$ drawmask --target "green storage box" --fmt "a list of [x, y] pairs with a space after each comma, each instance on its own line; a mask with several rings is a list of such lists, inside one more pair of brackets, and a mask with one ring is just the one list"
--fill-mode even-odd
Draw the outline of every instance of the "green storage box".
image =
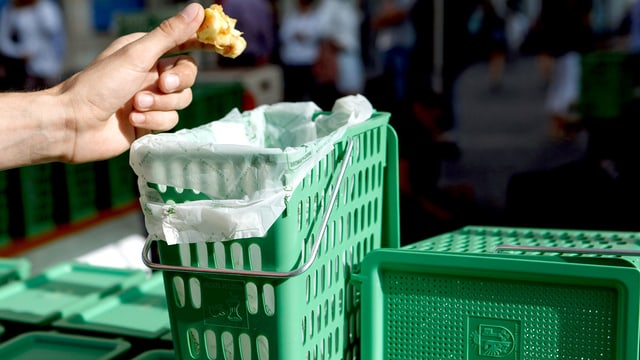
[[34, 237], [55, 230], [56, 226], [55, 220], [53, 171], [53, 164], [40, 164], [8, 170], [9, 183], [10, 221], [10, 233], [13, 238]]
[[612, 119], [620, 116], [625, 108], [637, 96], [636, 89], [639, 84], [638, 79], [638, 56], [620, 51], [599, 51], [581, 55], [581, 72], [579, 106], [579, 112], [584, 118], [605, 119]]
[[[637, 359], [640, 355], [638, 348], [640, 340], [640, 274], [635, 257], [598, 253], [639, 250], [637, 233], [477, 227], [468, 227], [428, 239], [398, 249], [378, 249], [367, 255], [354, 279], [361, 291], [362, 323], [362, 358], [367, 360], [388, 359], [443, 359], [447, 358], [477, 360], [494, 358], [505, 359]], [[496, 247], [510, 245], [504, 250], [496, 254]], [[596, 251], [584, 253], [583, 248]]]
[[0, 171], [0, 246], [9, 243], [11, 239], [10, 228], [10, 205], [9, 196], [10, 190], [9, 186], [8, 171]]
[[98, 192], [96, 174], [95, 162], [93, 162], [78, 164], [69, 164], [55, 163], [53, 179], [56, 190], [54, 199], [56, 211], [55, 216], [56, 222], [60, 224], [73, 223], [96, 217], [98, 213], [98, 203], [97, 196]]
[[[360, 310], [356, 291], [348, 281], [352, 271], [371, 250], [384, 246], [399, 246], [397, 137], [388, 125], [389, 113], [376, 113], [370, 120], [347, 129], [345, 134], [293, 192], [284, 212], [263, 238], [250, 238], [211, 243], [167, 245], [163, 240], [158, 243], [161, 264], [154, 264], [146, 259], [148, 265], [163, 269], [174, 347], [180, 358], [189, 359], [278, 359], [282, 360], [358, 358]], [[192, 200], [192, 192], [171, 190], [163, 191], [164, 201], [182, 202]], [[321, 220], [327, 224], [325, 235], [319, 235]], [[348, 156], [348, 139], [353, 139], [353, 154]], [[156, 189], [165, 189], [164, 184], [147, 184]], [[334, 190], [337, 195], [335, 206], [330, 205]], [[215, 273], [201, 273], [204, 267]], [[343, 169], [342, 183], [337, 182]], [[331, 208], [329, 215], [324, 211]]]
[[78, 263], [69, 262], [56, 265], [38, 274], [21, 281], [15, 281], [4, 286], [0, 287], [0, 321], [4, 320], [35, 325], [48, 325], [53, 321], [85, 309], [107, 296], [135, 285], [144, 280], [146, 273], [141, 270], [132, 270], [101, 267]]
[[15, 258], [0, 258], [0, 286], [7, 284], [14, 281], [26, 279], [30, 274], [31, 269], [31, 265], [30, 261], [26, 258], [17, 257]]
[[244, 88], [241, 83], [225, 82], [216, 83], [214, 82], [196, 82], [192, 88], [192, 103], [186, 108], [178, 111], [180, 119], [174, 130], [193, 128], [223, 117], [230, 111], [235, 108], [242, 109]]
[[104, 333], [135, 338], [156, 339], [171, 331], [162, 275], [160, 272], [155, 272], [150, 278], [145, 280], [140, 284], [117, 294], [111, 295], [82, 311], [54, 322], [54, 327], [92, 332]]
[[173, 350], [167, 350], [160, 349], [156, 350], [151, 350], [144, 352], [140, 354], [131, 360], [176, 360], [177, 358]]
[[96, 162], [97, 190], [97, 205], [98, 209], [118, 209], [138, 201], [137, 181], [137, 177], [129, 165], [129, 153], [128, 151], [118, 156], [104, 161]]
[[45, 359], [84, 360], [107, 360], [119, 358], [129, 350], [131, 346], [128, 342], [120, 339], [110, 339], [64, 334], [53, 332], [28, 332], [11, 339], [4, 343], [0, 344], [0, 358], [4, 360], [41, 360]]

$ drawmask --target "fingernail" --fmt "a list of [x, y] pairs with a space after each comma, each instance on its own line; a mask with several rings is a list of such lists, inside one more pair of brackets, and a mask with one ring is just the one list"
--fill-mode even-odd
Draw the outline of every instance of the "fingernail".
[[142, 124], [144, 122], [145, 118], [144, 114], [136, 112], [132, 112], [130, 118], [131, 123], [134, 125]]
[[153, 103], [153, 98], [151, 95], [145, 94], [140, 94], [137, 98], [137, 107], [141, 110], [147, 109], [151, 107]]
[[199, 9], [198, 8], [199, 4], [193, 3], [185, 7], [180, 13], [180, 15], [184, 17], [187, 21], [191, 21], [195, 18], [198, 13]]
[[178, 76], [174, 74], [169, 74], [165, 77], [164, 81], [164, 85], [166, 90], [168, 91], [172, 91], [177, 89], [180, 83]]

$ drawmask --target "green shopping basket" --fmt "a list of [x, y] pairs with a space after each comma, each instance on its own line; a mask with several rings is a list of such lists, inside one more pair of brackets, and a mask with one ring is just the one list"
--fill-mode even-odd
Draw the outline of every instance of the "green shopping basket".
[[479, 360], [502, 359], [510, 360], [539, 359], [639, 359], [640, 275], [637, 262], [639, 233], [480, 227], [471, 226], [418, 242], [399, 249], [377, 249], [368, 254], [354, 279], [361, 292], [362, 330], [362, 358], [369, 360], [458, 359]]
[[[143, 250], [143, 260], [149, 267], [163, 271], [173, 340], [177, 357], [183, 359], [279, 359], [284, 360], [357, 358], [359, 353], [360, 315], [358, 296], [349, 281], [352, 271], [371, 250], [384, 246], [399, 246], [397, 137], [388, 123], [389, 113], [375, 113], [369, 120], [349, 128], [333, 148], [305, 177], [292, 193], [282, 214], [264, 237], [204, 243], [170, 245], [158, 240], [159, 264], [148, 255], [153, 239], [148, 239]], [[191, 200], [194, 194], [186, 189], [172, 189], [169, 185], [143, 184], [159, 191], [165, 202], [182, 202]], [[183, 168], [174, 164], [165, 164], [166, 170]]]

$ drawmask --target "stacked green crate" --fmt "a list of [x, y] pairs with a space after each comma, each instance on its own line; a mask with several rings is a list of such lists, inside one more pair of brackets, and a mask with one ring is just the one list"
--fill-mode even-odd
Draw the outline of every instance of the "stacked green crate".
[[625, 108], [635, 97], [635, 88], [637, 84], [637, 68], [634, 64], [637, 56], [622, 51], [598, 51], [581, 56], [581, 72], [579, 110], [581, 117], [597, 119], [611, 119], [619, 117]]
[[97, 215], [98, 210], [97, 191], [97, 185], [95, 164], [94, 162], [79, 164], [54, 164], [53, 181], [56, 190], [54, 194], [55, 216], [55, 221], [60, 224], [72, 223], [88, 219]]
[[129, 153], [128, 151], [118, 156], [107, 160], [96, 162], [98, 209], [116, 209], [131, 204], [136, 201], [138, 196], [137, 183], [137, 177], [129, 165]]
[[186, 128], [193, 128], [223, 117], [230, 111], [235, 108], [242, 110], [242, 106], [244, 89], [241, 83], [229, 83], [223, 82], [219, 83], [213, 82], [197, 82], [192, 88], [193, 98], [192, 103], [186, 108], [179, 111], [180, 121], [174, 130]]
[[10, 212], [9, 216], [10, 222], [9, 232], [13, 238], [32, 237], [52, 231], [57, 227], [54, 218], [54, 186], [52, 182], [53, 174], [53, 166], [49, 164], [41, 164], [12, 169], [7, 172], [8, 180]]
[[9, 243], [11, 238], [9, 230], [10, 218], [9, 220], [10, 210], [10, 203], [8, 198], [9, 194], [8, 179], [8, 175], [6, 171], [0, 171], [0, 246]]
[[53, 332], [44, 332], [34, 331], [22, 334], [5, 342], [0, 344], [0, 358], [7, 360], [47, 359], [90, 360], [94, 360], [98, 359], [105, 360], [122, 358], [123, 355], [131, 348], [131, 344], [121, 339], [111, 339], [64, 334]]

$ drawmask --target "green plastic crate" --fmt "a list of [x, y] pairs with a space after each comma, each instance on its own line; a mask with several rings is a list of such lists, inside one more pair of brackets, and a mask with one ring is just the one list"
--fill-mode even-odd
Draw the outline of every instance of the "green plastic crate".
[[8, 243], [11, 239], [10, 228], [10, 220], [9, 181], [9, 176], [7, 171], [0, 171], [0, 245]]
[[[362, 358], [370, 360], [385, 359], [442, 359], [447, 358], [477, 360], [494, 358], [507, 359], [637, 359], [640, 355], [638, 348], [640, 340], [640, 274], [635, 257], [611, 254], [583, 253], [583, 249], [592, 249], [598, 252], [640, 250], [637, 242], [639, 234], [589, 231], [477, 227], [468, 227], [397, 249], [379, 249], [367, 255], [354, 279], [361, 291], [362, 323]], [[496, 251], [496, 246], [527, 246], [523, 249]]]
[[54, 322], [53, 326], [58, 328], [79, 330], [89, 332], [104, 333], [135, 338], [156, 339], [170, 331], [170, 326], [162, 273], [157, 272], [140, 284], [124, 291], [107, 297], [97, 303], [82, 311]]
[[29, 275], [31, 270], [31, 262], [26, 258], [17, 257], [15, 258], [0, 258], [0, 286], [7, 284], [14, 281], [26, 279]]
[[[359, 353], [358, 329], [361, 314], [355, 290], [347, 280], [352, 271], [371, 250], [384, 246], [399, 246], [397, 138], [392, 128], [388, 126], [389, 113], [376, 113], [370, 120], [349, 129], [333, 150], [308, 174], [289, 199], [285, 211], [263, 238], [252, 238], [212, 243], [168, 245], [163, 241], [158, 241], [161, 263], [151, 266], [164, 268], [165, 287], [175, 350], [182, 359], [200, 359], [243, 358], [293, 360], [320, 358], [327, 359], [357, 358]], [[318, 240], [318, 254], [314, 259], [313, 248], [321, 220], [334, 190], [338, 190], [337, 203], [330, 214], [326, 234]], [[348, 138], [353, 139], [354, 148], [353, 155], [345, 167], [344, 182], [336, 184], [346, 150]], [[170, 187], [163, 195], [165, 201], [190, 201], [189, 191], [171, 191]], [[202, 274], [197, 267], [221, 270], [239, 270], [252, 273], [235, 274]], [[285, 273], [300, 269], [300, 274], [259, 276], [268, 272]], [[309, 268], [295, 268], [301, 262], [308, 262]]]
[[638, 66], [637, 55], [619, 51], [598, 51], [581, 56], [581, 70], [579, 110], [582, 117], [600, 119], [612, 119], [620, 116], [625, 108], [636, 96], [636, 89], [638, 85]]
[[54, 211], [54, 197], [53, 164], [40, 164], [8, 170], [9, 183], [10, 219], [10, 233], [13, 238], [33, 237], [53, 231], [56, 227]]
[[131, 360], [176, 360], [177, 358], [174, 351], [172, 350], [156, 349], [158, 350], [151, 350], [144, 352], [140, 354]]
[[78, 263], [69, 262], [55, 265], [40, 273], [21, 281], [15, 281], [0, 287], [0, 321], [5, 320], [19, 323], [37, 325], [48, 325], [59, 318], [66, 317], [83, 310], [107, 296], [140, 283], [146, 276], [145, 271], [101, 267]]
[[55, 215], [55, 219], [58, 224], [74, 223], [96, 217], [98, 213], [98, 192], [96, 174], [96, 167], [94, 162], [78, 164], [69, 164], [55, 163], [53, 178], [55, 189], [54, 203], [56, 210]]
[[0, 344], [0, 357], [4, 360], [32, 360], [53, 359], [76, 360], [107, 360], [120, 358], [124, 354], [130, 349], [131, 344], [121, 339], [108, 339], [58, 333], [54, 332], [34, 332], [36, 331], [22, 334], [4, 343]]
[[137, 201], [138, 197], [137, 184], [137, 177], [129, 165], [129, 153], [128, 151], [116, 157], [96, 163], [97, 199], [97, 205], [98, 209], [117, 209], [131, 204]]
[[192, 88], [193, 95], [191, 104], [186, 108], [178, 111], [180, 120], [174, 130], [193, 128], [223, 117], [230, 111], [235, 108], [242, 109], [244, 88], [241, 83], [225, 82], [196, 82]]

